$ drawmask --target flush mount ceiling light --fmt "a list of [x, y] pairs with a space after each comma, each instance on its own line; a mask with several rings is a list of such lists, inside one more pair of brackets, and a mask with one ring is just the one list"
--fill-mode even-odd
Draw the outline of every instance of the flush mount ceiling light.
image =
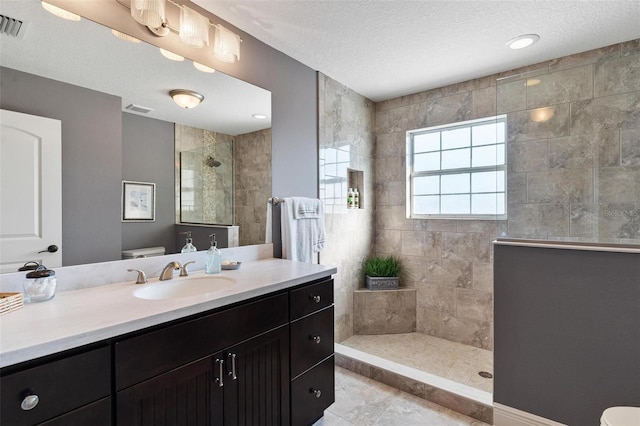
[[197, 62], [193, 62], [194, 67], [198, 70], [202, 72], [209, 73], [214, 73], [215, 71], [215, 69], [209, 67], [204, 65]]
[[527, 35], [522, 35], [514, 38], [507, 42], [508, 47], [515, 50], [525, 48], [530, 46], [536, 43], [540, 38], [540, 36], [536, 34], [525, 34]]
[[45, 1], [41, 2], [43, 8], [49, 12], [56, 16], [67, 20], [76, 21], [80, 21], [81, 17], [78, 15], [67, 11], [59, 7], [50, 4]]
[[177, 105], [183, 108], [188, 109], [194, 108], [200, 104], [204, 100], [204, 96], [194, 91], [183, 89], [170, 90], [169, 94]]

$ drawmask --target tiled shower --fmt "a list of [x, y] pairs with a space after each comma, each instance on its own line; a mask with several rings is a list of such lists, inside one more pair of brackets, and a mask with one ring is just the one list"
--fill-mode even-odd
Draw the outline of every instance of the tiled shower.
[[[493, 350], [493, 290], [492, 241], [499, 236], [517, 238], [640, 245], [640, 39], [493, 75], [385, 101], [375, 104], [323, 74], [319, 75], [320, 125], [320, 194], [327, 204], [327, 225], [330, 244], [321, 256], [321, 263], [337, 265], [335, 342], [343, 342], [355, 334], [403, 333], [408, 330], [485, 350]], [[507, 220], [493, 221], [406, 218], [406, 131], [492, 116], [507, 114]], [[359, 264], [366, 255], [376, 253], [400, 256], [406, 268], [402, 294], [364, 296]], [[349, 170], [363, 171], [365, 205], [356, 211], [345, 209]]]

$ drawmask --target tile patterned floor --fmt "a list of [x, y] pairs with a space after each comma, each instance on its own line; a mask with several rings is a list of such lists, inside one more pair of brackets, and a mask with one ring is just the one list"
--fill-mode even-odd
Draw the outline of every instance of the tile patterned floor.
[[488, 426], [487, 424], [424, 400], [336, 366], [336, 389], [335, 402], [325, 412], [325, 416], [313, 425], [316, 426], [445, 426]]
[[477, 372], [482, 371], [493, 373], [493, 352], [419, 333], [405, 333], [403, 334], [369, 335], [361, 335], [353, 336], [340, 343], [346, 346], [433, 374], [491, 393], [493, 389], [493, 380], [481, 377]]

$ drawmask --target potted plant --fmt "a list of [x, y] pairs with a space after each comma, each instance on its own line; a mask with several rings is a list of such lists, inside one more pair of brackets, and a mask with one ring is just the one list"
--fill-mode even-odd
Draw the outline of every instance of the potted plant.
[[363, 271], [365, 275], [365, 285], [370, 290], [391, 289], [395, 289], [399, 287], [399, 281], [402, 270], [401, 260], [399, 258], [392, 256], [383, 257], [379, 256], [368, 256], [363, 262]]

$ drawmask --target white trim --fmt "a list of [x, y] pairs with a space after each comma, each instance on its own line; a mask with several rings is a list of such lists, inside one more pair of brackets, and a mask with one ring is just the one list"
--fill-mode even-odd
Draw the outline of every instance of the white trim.
[[584, 243], [566, 243], [546, 241], [524, 240], [520, 241], [512, 240], [506, 240], [498, 238], [497, 240], [493, 241], [493, 244], [500, 245], [530, 247], [577, 250], [590, 251], [615, 252], [640, 254], [640, 246], [636, 248], [637, 247], [622, 245], [603, 245]]
[[494, 426], [567, 426], [564, 424], [560, 423], [520, 410], [494, 402]]

